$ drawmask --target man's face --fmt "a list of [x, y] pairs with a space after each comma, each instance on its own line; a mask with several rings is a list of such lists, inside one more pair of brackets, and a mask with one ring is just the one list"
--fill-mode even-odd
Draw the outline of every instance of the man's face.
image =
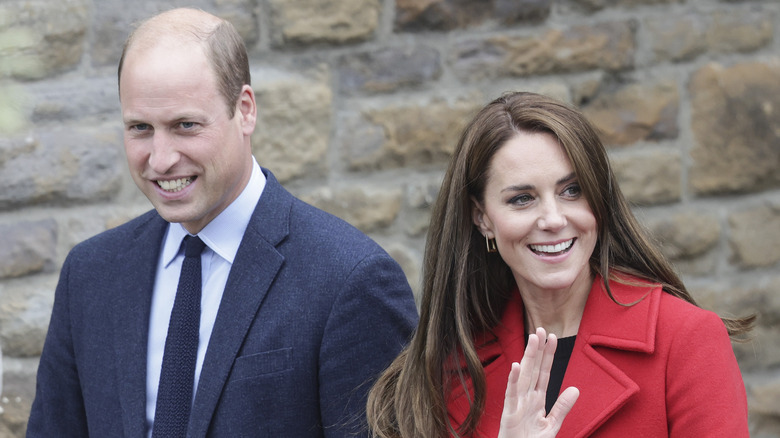
[[163, 218], [170, 222], [181, 222], [190, 233], [197, 233], [231, 203], [241, 192], [251, 176], [251, 147], [248, 140], [254, 127], [255, 119], [254, 97], [249, 86], [245, 86], [237, 102], [235, 115], [230, 119], [224, 99], [218, 91], [215, 76], [201, 45], [178, 41], [170, 42], [162, 41], [150, 47], [131, 48], [126, 56], [120, 82], [120, 99], [124, 123], [124, 142], [130, 172], [135, 182]]

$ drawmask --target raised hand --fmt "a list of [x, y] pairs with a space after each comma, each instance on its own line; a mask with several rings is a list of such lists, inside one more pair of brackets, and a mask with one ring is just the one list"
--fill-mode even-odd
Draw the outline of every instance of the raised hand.
[[555, 350], [557, 346], [557, 338], [552, 333], [548, 336], [543, 328], [538, 328], [535, 334], [530, 335], [521, 364], [513, 363], [509, 376], [498, 438], [554, 438], [560, 429], [565, 417], [571, 410], [579, 396], [579, 390], [572, 386], [563, 391], [547, 416], [545, 410], [546, 392]]

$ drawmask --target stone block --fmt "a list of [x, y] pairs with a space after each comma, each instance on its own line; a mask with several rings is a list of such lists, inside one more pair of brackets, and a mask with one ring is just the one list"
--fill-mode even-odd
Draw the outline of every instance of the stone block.
[[272, 44], [276, 46], [299, 45], [307, 45], [319, 43], [342, 44], [368, 40], [373, 36], [379, 25], [380, 4], [378, 0], [345, 0], [329, 2], [325, 2], [318, 0], [269, 0], [270, 10]]
[[405, 204], [409, 207], [406, 212], [405, 233], [409, 236], [423, 238], [429, 227], [431, 213], [440, 189], [442, 177], [437, 177], [417, 182], [409, 183], [405, 189]]
[[414, 46], [397, 48], [383, 48], [368, 52], [354, 53], [342, 56], [339, 60], [338, 65], [339, 84], [341, 91], [351, 94], [359, 91], [366, 92], [383, 92], [394, 91], [400, 88], [418, 85], [438, 78], [441, 73], [440, 56], [436, 49], [424, 46]]
[[603, 91], [581, 110], [598, 131], [603, 142], [608, 146], [620, 146], [629, 145], [641, 140], [656, 141], [676, 138], [679, 132], [678, 119], [680, 104], [679, 92], [674, 82], [670, 80], [653, 83], [632, 84], [610, 91]]
[[673, 62], [688, 61], [705, 52], [707, 48], [706, 38], [707, 28], [706, 20], [699, 14], [689, 13], [677, 16], [671, 16], [655, 17], [645, 20], [646, 28], [650, 36], [649, 41], [651, 42], [653, 54], [656, 62], [673, 61]]
[[753, 408], [751, 411], [759, 414], [770, 415], [780, 417], [780, 375], [776, 375], [753, 381], [748, 386], [750, 397], [750, 403]]
[[332, 93], [327, 78], [311, 78], [284, 72], [268, 72], [259, 75], [261, 79], [255, 85], [258, 108], [258, 122], [252, 138], [253, 152], [261, 166], [268, 167], [281, 182], [303, 176], [313, 177], [322, 176], [327, 172], [328, 164], [326, 158], [331, 126], [332, 108]]
[[497, 77], [520, 77], [578, 72], [600, 69], [611, 71], [627, 70], [633, 67], [636, 47], [633, 25], [630, 21], [620, 21], [578, 26], [562, 29], [549, 29], [539, 34], [524, 36], [501, 35], [482, 39], [468, 39], [455, 44], [451, 62], [454, 73], [463, 80], [475, 81]]
[[27, 110], [28, 102], [32, 99], [22, 87], [16, 86], [9, 81], [8, 83], [0, 82], [0, 150], [4, 147], [3, 137], [18, 135], [28, 128], [29, 124], [29, 118]]
[[481, 24], [488, 20], [494, 19], [506, 25], [543, 20], [550, 14], [552, 6], [552, 0], [485, 0], [479, 1], [447, 0], [396, 0], [395, 5], [395, 31], [429, 31], [434, 30], [445, 31], [476, 26]]
[[691, 125], [695, 139], [691, 152], [692, 162], [689, 178], [691, 188], [695, 193], [703, 195], [714, 195], [726, 193], [751, 192], [780, 187], [780, 132], [780, 61], [776, 60], [770, 63], [746, 62], [727, 67], [716, 64], [708, 64], [695, 72], [689, 84], [691, 99]]
[[610, 7], [628, 6], [629, 7], [646, 5], [669, 4], [685, 3], [686, 0], [567, 0], [575, 5], [592, 11]]
[[59, 1], [30, 0], [3, 2], [0, 6], [0, 17], [14, 17], [9, 20], [0, 20], [0, 59], [4, 59], [0, 67], [0, 78], [7, 77], [25, 80], [39, 80], [72, 69], [80, 63], [83, 54], [90, 10], [90, 2], [85, 0]]
[[[122, 127], [121, 108], [119, 101], [116, 76], [94, 78], [80, 77], [70, 80], [60, 80], [55, 85], [45, 80], [28, 87], [28, 92], [31, 96], [32, 110], [30, 120], [36, 124], [71, 121], [75, 123], [86, 118], [99, 121], [99, 123], [106, 123], [106, 130], [120, 131]], [[116, 147], [121, 147], [121, 143], [117, 143]]]
[[772, 266], [780, 261], [780, 201], [767, 201], [765, 204], [744, 210], [732, 213], [729, 217], [730, 232], [729, 241], [732, 252], [731, 260], [739, 266], [746, 268], [751, 268]]
[[4, 242], [0, 247], [0, 278], [20, 277], [34, 273], [54, 270], [53, 262], [56, 256], [57, 232], [57, 224], [53, 219], [48, 220], [28, 221], [0, 224], [0, 233], [3, 237]]
[[37, 276], [31, 279], [8, 281], [0, 282], [0, 337], [5, 355], [13, 357], [33, 357], [41, 354], [50, 318], [58, 275]]
[[454, 149], [461, 133], [467, 122], [481, 107], [482, 102], [473, 98], [467, 98], [450, 103], [440, 100], [435, 100], [417, 105], [391, 106], [364, 110], [362, 115], [345, 121], [341, 126], [340, 137], [343, 158], [352, 170], [388, 169], [408, 166], [413, 167], [434, 163], [441, 164], [446, 162]]
[[122, 141], [117, 129], [100, 127], [90, 128], [76, 128], [70, 127], [38, 132], [24, 139], [0, 140], [0, 209], [9, 207], [54, 201], [63, 202], [69, 201], [86, 202], [108, 199], [116, 194], [120, 185], [120, 170], [125, 165], [121, 147]]
[[38, 359], [19, 359], [5, 357], [4, 362], [4, 391], [0, 401], [2, 412], [0, 416], [0, 424], [12, 433], [11, 437], [24, 437], [31, 407], [35, 392], [35, 378], [37, 371]]
[[750, 52], [766, 46], [772, 43], [774, 35], [773, 16], [761, 8], [749, 8], [736, 9], [732, 8], [728, 10], [717, 11], [711, 14], [711, 23], [705, 35], [708, 47], [711, 51], [723, 53], [742, 52]]
[[388, 227], [394, 222], [400, 211], [402, 196], [400, 189], [393, 190], [370, 189], [359, 187], [346, 187], [335, 190], [327, 187], [315, 191], [301, 197], [304, 201], [345, 220], [365, 233]]
[[688, 210], [682, 212], [664, 216], [647, 221], [647, 225], [651, 232], [654, 239], [659, 242], [663, 254], [672, 261], [695, 258], [702, 255], [716, 247], [721, 237], [722, 230], [717, 216], [708, 212]]
[[680, 154], [676, 151], [650, 149], [631, 153], [611, 156], [612, 167], [621, 189], [628, 201], [635, 204], [642, 205], [660, 204], [677, 201], [681, 198], [682, 184], [682, 167]]

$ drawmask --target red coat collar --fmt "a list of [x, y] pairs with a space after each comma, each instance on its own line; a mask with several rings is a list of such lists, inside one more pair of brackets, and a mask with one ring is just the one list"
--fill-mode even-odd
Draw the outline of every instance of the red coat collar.
[[[655, 348], [656, 327], [662, 290], [659, 286], [629, 277], [620, 282], [614, 279], [610, 280], [610, 288], [614, 297], [620, 302], [626, 304], [637, 303], [630, 306], [622, 306], [613, 302], [606, 293], [601, 276], [596, 276], [587, 300], [574, 348], [563, 383], [562, 388], [572, 386], [571, 382], [598, 382], [597, 390], [589, 391], [582, 387], [579, 400], [566, 419], [559, 436], [587, 436], [618, 410], [640, 388], [627, 375], [596, 350], [596, 346], [651, 354]], [[519, 292], [515, 292], [507, 304], [500, 323], [493, 331], [495, 341], [477, 350], [482, 361], [493, 361], [485, 368], [488, 397], [479, 430], [486, 436], [496, 436], [503, 406], [503, 396], [511, 363], [522, 360], [525, 343], [524, 314]], [[455, 425], [461, 424], [468, 413], [469, 403], [462, 385], [454, 385], [448, 401], [449, 416]], [[493, 337], [484, 335], [477, 338], [488, 338]]]

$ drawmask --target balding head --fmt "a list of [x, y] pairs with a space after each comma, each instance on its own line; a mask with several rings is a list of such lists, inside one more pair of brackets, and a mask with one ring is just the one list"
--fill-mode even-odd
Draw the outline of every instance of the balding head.
[[161, 13], [142, 22], [129, 36], [124, 46], [118, 69], [118, 78], [120, 85], [120, 100], [121, 98], [121, 79], [123, 67], [126, 62], [142, 61], [145, 51], [166, 47], [175, 50], [187, 45], [196, 45], [201, 46], [215, 74], [219, 88], [227, 106], [230, 117], [234, 114], [236, 102], [243, 86], [251, 84], [247, 53], [242, 39], [234, 27], [228, 22], [204, 11], [187, 8], [180, 8]]

